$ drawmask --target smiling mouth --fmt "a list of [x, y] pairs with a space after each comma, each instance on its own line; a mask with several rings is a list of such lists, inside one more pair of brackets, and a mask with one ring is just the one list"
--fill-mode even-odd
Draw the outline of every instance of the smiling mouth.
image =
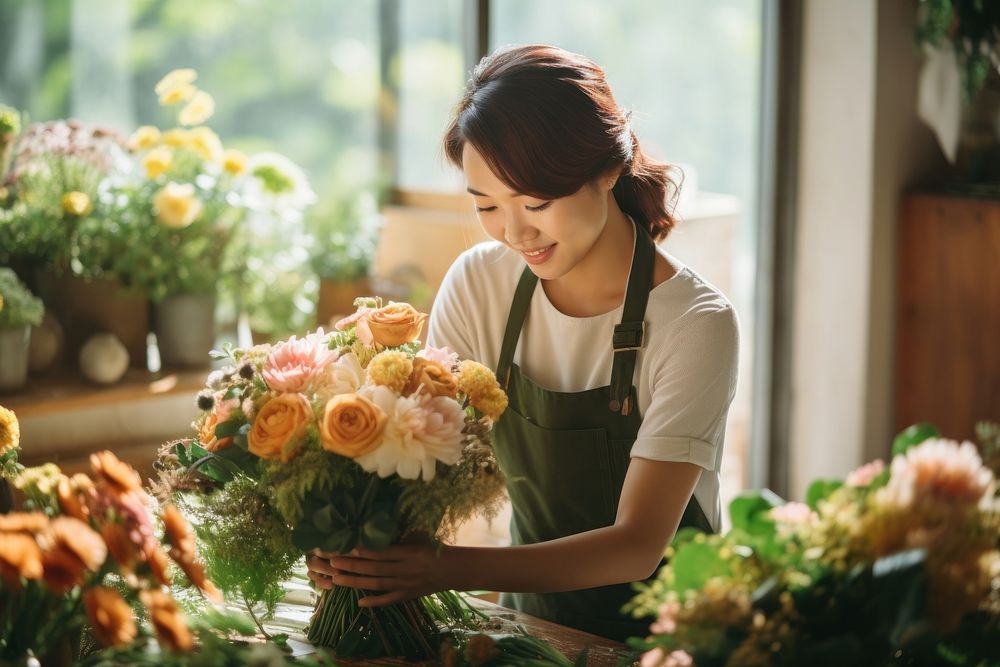
[[522, 250], [521, 252], [526, 255], [532, 257], [538, 256], [543, 254], [556, 244], [552, 244], [535, 250], [527, 251], [529, 250]]

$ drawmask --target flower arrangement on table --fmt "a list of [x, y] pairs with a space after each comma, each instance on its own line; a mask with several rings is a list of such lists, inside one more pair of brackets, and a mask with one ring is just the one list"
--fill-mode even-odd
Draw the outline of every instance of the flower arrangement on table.
[[[418, 339], [426, 316], [407, 305], [359, 298], [356, 313], [338, 323], [333, 333], [318, 332], [276, 344], [224, 351], [228, 366], [211, 374], [199, 399], [198, 438], [166, 445], [157, 464], [161, 471], [157, 495], [177, 502], [197, 526], [208, 571], [225, 593], [272, 607], [283, 594], [281, 584], [306, 552], [316, 548], [345, 554], [356, 547], [378, 550], [404, 540], [446, 539], [463, 520], [477, 513], [495, 514], [502, 502], [504, 485], [489, 438], [492, 425], [506, 407], [506, 397], [490, 369], [446, 351], [422, 346]], [[425, 658], [436, 653], [439, 643], [437, 623], [469, 624], [473, 611], [455, 594], [446, 592], [386, 607], [359, 608], [359, 590], [337, 586], [321, 595], [309, 629], [309, 639], [318, 646], [333, 647], [342, 656], [369, 657], [386, 655]]]
[[986, 466], [974, 444], [943, 440], [934, 428], [920, 424], [897, 437], [890, 467], [877, 460], [850, 474], [845, 481], [820, 480], [808, 488], [808, 504], [787, 503], [769, 492], [744, 494], [731, 503], [732, 530], [725, 535], [707, 536], [681, 530], [668, 553], [671, 559], [651, 585], [643, 586], [631, 605], [635, 613], [656, 616], [649, 638], [629, 642], [644, 653], [642, 667], [793, 665], [993, 665], [1000, 636], [1000, 512], [995, 475], [1000, 458], [1000, 426], [979, 426]]

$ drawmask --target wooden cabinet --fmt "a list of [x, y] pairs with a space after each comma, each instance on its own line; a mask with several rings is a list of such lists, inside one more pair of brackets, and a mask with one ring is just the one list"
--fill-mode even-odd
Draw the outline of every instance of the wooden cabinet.
[[943, 195], [916, 194], [905, 197], [901, 208], [897, 294], [896, 431], [918, 421], [932, 422], [948, 437], [972, 439], [978, 420], [1000, 420], [1000, 200], [980, 199]]

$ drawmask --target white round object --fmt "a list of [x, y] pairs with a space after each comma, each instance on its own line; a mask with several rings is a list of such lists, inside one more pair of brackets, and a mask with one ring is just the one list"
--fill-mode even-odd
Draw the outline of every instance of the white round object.
[[129, 355], [125, 347], [115, 335], [108, 333], [94, 335], [88, 339], [80, 351], [79, 362], [81, 371], [88, 380], [100, 384], [112, 384], [119, 381], [129, 367]]
[[43, 372], [53, 365], [62, 350], [64, 338], [62, 328], [58, 321], [51, 313], [47, 313], [44, 319], [40, 325], [32, 328], [29, 351], [29, 370], [33, 373]]

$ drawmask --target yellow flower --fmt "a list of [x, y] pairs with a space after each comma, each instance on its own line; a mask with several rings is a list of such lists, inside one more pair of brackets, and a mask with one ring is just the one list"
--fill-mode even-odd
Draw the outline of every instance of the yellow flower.
[[212, 130], [207, 127], [201, 126], [190, 130], [190, 140], [189, 147], [205, 160], [218, 162], [222, 159], [223, 151], [223, 147], [220, 139]]
[[158, 222], [168, 227], [175, 228], [183, 228], [189, 226], [199, 215], [203, 207], [202, 203], [195, 195], [194, 185], [188, 184], [178, 184], [174, 182], [170, 182], [156, 194], [153, 201]]
[[182, 128], [175, 128], [165, 132], [162, 136], [162, 142], [167, 145], [176, 148], [180, 148], [187, 147], [191, 142], [191, 135], [189, 130]]
[[386, 351], [374, 356], [367, 369], [368, 380], [373, 384], [385, 386], [400, 394], [406, 386], [413, 371], [413, 362], [407, 354], [399, 351]]
[[149, 152], [143, 159], [142, 163], [145, 169], [148, 178], [154, 179], [168, 171], [171, 165], [172, 159], [172, 152], [167, 146], [160, 146]]
[[160, 95], [159, 102], [161, 106], [172, 106], [192, 99], [198, 91], [193, 85], [187, 84], [183, 84], [176, 87], [168, 89], [164, 93]]
[[[0, 405], [0, 455], [3, 455], [19, 446], [19, 424], [14, 412]], [[2, 298], [0, 298], [0, 303], [2, 303]]]
[[183, 85], [191, 85], [197, 78], [197, 73], [194, 69], [186, 68], [173, 70], [164, 76], [155, 86], [154, 91], [157, 95], [162, 95], [168, 91]]
[[93, 210], [91, 201], [88, 195], [82, 192], [74, 191], [63, 195], [61, 199], [61, 205], [64, 212], [70, 215], [79, 216], [86, 216]]
[[476, 362], [469, 360], [461, 362], [458, 381], [459, 390], [469, 397], [471, 405], [495, 421], [506, 410], [508, 400], [506, 395], [499, 385], [493, 372], [488, 368]]
[[245, 172], [247, 167], [247, 157], [243, 152], [233, 149], [225, 151], [223, 158], [223, 168], [232, 175], [239, 175]]
[[20, 490], [36, 489], [41, 495], [52, 495], [55, 491], [62, 476], [62, 472], [56, 464], [49, 462], [38, 466], [25, 468], [14, 480], [14, 487]]
[[204, 122], [214, 114], [215, 108], [215, 102], [211, 95], [203, 91], [198, 91], [180, 112], [178, 118], [179, 122], [183, 125], [188, 126], [198, 125]]
[[141, 126], [132, 134], [128, 140], [127, 144], [130, 150], [134, 151], [145, 150], [151, 148], [160, 142], [161, 136], [159, 129], [153, 126]]

